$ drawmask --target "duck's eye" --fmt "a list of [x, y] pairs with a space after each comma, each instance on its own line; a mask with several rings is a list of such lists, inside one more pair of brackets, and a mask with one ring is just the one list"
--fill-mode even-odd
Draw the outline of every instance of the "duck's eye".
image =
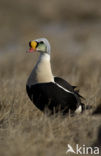
[[40, 44], [43, 44], [45, 42], [41, 41]]
[[37, 41], [37, 46], [36, 47], [43, 45], [45, 43], [42, 41], [38, 42]]

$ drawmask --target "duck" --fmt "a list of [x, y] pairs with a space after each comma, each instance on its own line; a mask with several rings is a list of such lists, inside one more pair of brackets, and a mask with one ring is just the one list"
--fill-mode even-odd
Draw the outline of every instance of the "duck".
[[52, 72], [51, 63], [51, 47], [49, 41], [45, 38], [41, 38], [30, 41], [29, 42], [29, 50], [26, 51], [29, 53], [39, 53], [39, 56], [35, 66], [34, 67], [29, 77], [28, 78], [26, 85], [26, 89], [28, 96], [34, 105], [41, 111], [47, 114], [51, 114], [50, 115], [59, 113], [63, 115], [70, 113], [70, 114], [81, 113], [84, 111], [84, 106], [85, 106], [81, 101], [82, 98], [84, 98], [80, 95], [78, 90], [76, 90], [76, 86], [74, 86], [70, 85], [67, 81], [60, 77], [54, 76]]

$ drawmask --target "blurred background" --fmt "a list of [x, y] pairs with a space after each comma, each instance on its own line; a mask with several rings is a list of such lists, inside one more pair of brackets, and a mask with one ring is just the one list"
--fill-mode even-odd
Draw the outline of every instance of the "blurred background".
[[23, 0], [19, 0], [15, 1], [11, 0], [7, 1], [8, 0], [0, 0], [0, 17], [1, 21], [0, 26], [0, 32], [1, 36], [0, 43], [0, 53], [8, 52], [23, 51], [29, 40], [42, 37], [47, 37], [50, 41], [52, 45], [52, 49], [55, 49], [55, 51], [68, 53], [69, 52], [74, 54], [86, 52], [99, 52], [101, 48], [101, 2], [98, 0], [97, 1], [93, 0], [70, 0], [61, 0], [63, 1], [53, 0], [49, 1], [45, 0], [36, 0], [38, 1], [30, 0], [31, 1]]
[[[63, 76], [65, 79], [74, 84], [75, 83], [80, 86], [85, 85], [85, 87], [89, 86], [98, 88], [90, 83], [92, 78], [98, 82], [100, 76], [95, 79], [95, 75], [99, 75], [99, 71], [101, 55], [101, 8], [101, 2], [98, 0], [97, 1], [93, 0], [66, 0], [68, 1], [62, 0], [63, 1], [53, 0], [49, 1], [45, 0], [36, 0], [38, 1], [30, 0], [31, 1], [23, 0], [14, 1], [12, 0], [8, 1], [4, 0], [0, 0], [0, 20], [1, 18], [0, 31], [1, 36], [0, 43], [0, 49], [1, 63], [2, 69], [8, 71], [9, 66], [7, 61], [9, 61], [12, 66], [13, 73], [18, 69], [17, 76], [20, 72], [28, 77], [29, 72], [31, 71], [33, 66], [36, 62], [36, 55], [32, 56], [25, 53], [28, 48], [28, 41], [38, 38], [45, 37], [49, 40], [51, 44], [52, 54], [52, 63], [53, 73], [60, 76]], [[86, 75], [86, 79], [84, 81], [84, 75]], [[23, 70], [20, 69], [21, 65]], [[79, 73], [80, 69], [82, 71]], [[23, 69], [26, 68], [26, 71]], [[60, 66], [60, 68], [56, 67]]]
[[[56, 155], [61, 156], [65, 155], [66, 147], [68, 143], [75, 146], [77, 143], [82, 146], [84, 144], [89, 146], [94, 145], [98, 146], [101, 145], [101, 140], [99, 139], [101, 135], [101, 124], [100, 126], [101, 116], [91, 116], [92, 113], [101, 102], [101, 30], [101, 0], [61, 0], [63, 1], [55, 0], [47, 1], [49, 0], [29, 0], [31, 1], [23, 0], [16, 0], [18, 1], [10, 0], [0, 0], [0, 155], [5, 156], [18, 156], [16, 155], [27, 156], [32, 155], [39, 156], [50, 155], [48, 156]], [[45, 37], [50, 41], [51, 45], [52, 53], [51, 52], [52, 57], [51, 61], [54, 75], [60, 76], [69, 82], [73, 85], [78, 85], [80, 89], [80, 94], [87, 99], [83, 102], [92, 106], [92, 110], [85, 113], [81, 116], [76, 116], [76, 118], [67, 117], [64, 121], [60, 118], [48, 118], [41, 113], [30, 101], [26, 94], [26, 81], [33, 67], [36, 63], [38, 56], [37, 54], [26, 54], [26, 50], [29, 48], [28, 45], [29, 41], [40, 37]]]

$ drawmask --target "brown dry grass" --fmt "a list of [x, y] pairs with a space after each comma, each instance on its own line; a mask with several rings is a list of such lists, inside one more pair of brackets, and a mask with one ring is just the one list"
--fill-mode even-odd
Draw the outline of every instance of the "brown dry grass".
[[[91, 113], [99, 103], [101, 100], [99, 95], [101, 94], [101, 90], [99, 86], [101, 83], [100, 79], [101, 75], [100, 68], [101, 70], [101, 63], [99, 58], [94, 54], [86, 54], [82, 53], [82, 55], [76, 56], [71, 57], [68, 53], [68, 56], [60, 55], [54, 52], [52, 56], [52, 64], [54, 73], [63, 77], [74, 85], [78, 85], [81, 89], [81, 93], [86, 99], [85, 103], [93, 106], [93, 109], [91, 111], [87, 111], [81, 115], [77, 115], [74, 117], [67, 116], [65, 119], [60, 117], [61, 116], [55, 117], [47, 117], [34, 106], [30, 101], [26, 94], [25, 87], [28, 76], [36, 61], [36, 56], [32, 58], [32, 55], [16, 52], [18, 53], [12, 54], [6, 54], [0, 56], [0, 156], [27, 156], [31, 155], [40, 156], [54, 156], [52, 155], [64, 156], [67, 149], [67, 145], [68, 143], [75, 147], [75, 144], [90, 146], [97, 142], [98, 132], [101, 120], [101, 116], [92, 116]], [[69, 66], [66, 66], [67, 62]], [[58, 65], [60, 67], [58, 70]]]
[[[24, 0], [12, 1], [14, 0], [4, 1], [0, 0], [0, 32], [1, 36], [0, 41], [0, 156], [66, 156], [67, 144], [73, 145], [74, 149], [76, 144], [89, 146], [96, 145], [101, 145], [101, 115], [92, 115], [92, 113], [101, 102], [101, 34], [101, 1], [89, 0], [69, 0], [65, 1], [65, 0], [60, 1], [56, 0], [47, 1], [35, 0], [28, 1]], [[67, 116], [65, 119], [59, 116], [55, 117], [47, 117], [33, 105], [26, 94], [26, 83], [28, 76], [37, 60], [37, 56], [29, 55], [23, 52], [26, 50], [28, 40], [37, 38], [38, 37], [46, 37], [51, 40], [52, 48], [52, 67], [54, 75], [61, 76], [72, 84], [80, 87], [80, 93], [87, 99], [83, 102], [92, 106], [92, 110], [88, 111], [81, 115], [77, 115], [74, 117]]]

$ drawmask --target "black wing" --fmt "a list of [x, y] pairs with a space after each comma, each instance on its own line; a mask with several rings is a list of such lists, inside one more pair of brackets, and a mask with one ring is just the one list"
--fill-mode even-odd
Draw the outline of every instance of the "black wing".
[[73, 86], [68, 83], [68, 82], [63, 79], [59, 77], [54, 77], [54, 81], [61, 86], [71, 92], [74, 92], [74, 90], [76, 87], [77, 86]]
[[61, 86], [71, 92], [75, 94], [78, 100], [80, 99], [78, 98], [82, 98], [85, 99], [79, 94], [79, 90], [74, 90], [78, 87], [77, 86], [73, 86], [68, 83], [68, 82], [63, 79], [59, 77], [54, 77], [54, 81]]

